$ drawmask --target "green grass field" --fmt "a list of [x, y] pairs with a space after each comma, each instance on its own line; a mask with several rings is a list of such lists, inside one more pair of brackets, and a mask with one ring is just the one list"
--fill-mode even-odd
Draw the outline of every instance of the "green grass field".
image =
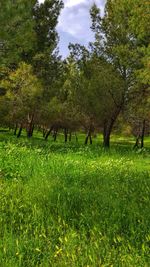
[[74, 141], [64, 144], [61, 138], [55, 143], [51, 141], [45, 142], [38, 135], [29, 141], [23, 137], [18, 140], [10, 133], [0, 133], [0, 267], [56, 267], [104, 267], [108, 266], [121, 267], [131, 267], [150, 266], [150, 152], [147, 138], [146, 149], [133, 151], [132, 146], [133, 139], [124, 140], [114, 137], [110, 151], [104, 151], [97, 138], [92, 146], [83, 146], [83, 136], [77, 145]]

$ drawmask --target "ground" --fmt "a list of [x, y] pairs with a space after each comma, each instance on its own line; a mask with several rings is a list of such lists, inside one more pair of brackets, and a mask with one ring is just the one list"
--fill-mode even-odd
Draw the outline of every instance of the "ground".
[[45, 142], [38, 134], [29, 141], [24, 137], [17, 139], [11, 133], [0, 133], [0, 226], [0, 266], [4, 267], [61, 266], [87, 267], [108, 266], [150, 266], [150, 194], [150, 151], [148, 145], [149, 139], [146, 140], [146, 149], [133, 151], [133, 138], [126, 138], [113, 136], [111, 150], [104, 150], [99, 142], [100, 138], [96, 138], [92, 146], [83, 146], [83, 137], [79, 138], [79, 144], [74, 141], [63, 144], [62, 136], [55, 144], [52, 140]]

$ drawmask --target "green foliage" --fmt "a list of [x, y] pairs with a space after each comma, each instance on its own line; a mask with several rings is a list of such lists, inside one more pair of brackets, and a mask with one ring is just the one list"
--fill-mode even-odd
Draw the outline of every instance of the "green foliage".
[[95, 5], [91, 8], [92, 28], [95, 33], [95, 42], [93, 45], [95, 49], [99, 47], [99, 53], [103, 52], [108, 58], [112, 60], [113, 64], [119, 69], [123, 77], [127, 80], [129, 84], [133, 83], [134, 71], [141, 68], [141, 60], [145, 53], [143, 49], [145, 49], [148, 47], [150, 38], [149, 33], [150, 24], [149, 9], [149, 5], [148, 1], [138, 0], [124, 0], [118, 1], [120, 0], [111, 1], [113, 0], [108, 0], [106, 4], [104, 17], [101, 18], [99, 10]]
[[86, 66], [84, 70], [84, 75], [81, 84], [82, 89], [83, 87], [82, 98], [81, 96], [82, 102], [82, 107], [85, 100], [86, 102], [86, 113], [94, 117], [99, 125], [103, 125], [105, 121], [110, 120], [112, 116], [113, 116], [117, 109], [119, 109], [122, 103], [124, 95], [124, 84], [118, 72], [116, 72], [112, 65], [108, 63], [102, 59], [92, 58], [92, 61], [87, 62]]
[[29, 1], [25, 0], [18, 0], [14, 1], [9, 0], [5, 1], [1, 1], [0, 6], [1, 11], [0, 16], [0, 43], [1, 47], [0, 52], [1, 65], [7, 66], [11, 65], [15, 65], [21, 60], [23, 55], [27, 55], [32, 50], [35, 43], [34, 23], [32, 17], [32, 9], [35, 4], [36, 0]]
[[150, 200], [150, 187], [149, 166], [147, 171], [143, 171], [149, 159], [148, 151], [140, 154], [124, 149], [113, 149], [108, 152], [97, 146], [89, 147], [76, 147], [72, 145], [65, 146], [60, 144], [53, 145], [34, 140], [29, 143], [22, 140], [16, 144], [10, 141], [0, 143], [1, 154], [0, 165], [0, 203], [0, 237], [0, 266], [26, 266], [105, 266], [111, 265], [118, 266], [149, 266], [149, 249], [150, 235], [149, 228], [150, 218], [149, 214]]
[[143, 57], [142, 62], [143, 66], [142, 69], [141, 69], [137, 71], [137, 76], [140, 83], [141, 81], [141, 83], [146, 85], [148, 89], [150, 86], [150, 45], [146, 48], [142, 48], [141, 50], [144, 56]]
[[[104, 146], [109, 148], [109, 140], [113, 129], [117, 124], [118, 117], [122, 116], [122, 112], [127, 111], [126, 118], [129, 113], [134, 117], [136, 112], [140, 119], [147, 123], [149, 119], [149, 84], [150, 78], [149, 71], [150, 47], [149, 42], [150, 38], [149, 31], [150, 26], [149, 11], [149, 3], [144, 0], [107, 0], [104, 16], [102, 18], [100, 12], [95, 3], [91, 9], [91, 17], [92, 23], [91, 28], [95, 35], [95, 40], [89, 44], [89, 49], [79, 44], [69, 44], [70, 54], [66, 60], [62, 61], [59, 55], [57, 47], [59, 39], [56, 29], [60, 12], [63, 7], [63, 2], [60, 0], [46, 0], [42, 3], [36, 0], [29, 1], [25, 0], [18, 0], [14, 1], [8, 0], [0, 3], [1, 12], [0, 17], [1, 32], [0, 41], [0, 59], [1, 63], [0, 72], [0, 111], [2, 115], [1, 125], [15, 126], [15, 135], [17, 127], [21, 127], [17, 137], [19, 137], [23, 127], [27, 129], [28, 138], [32, 136], [35, 127], [43, 128], [43, 137], [48, 134], [49, 129], [63, 129], [67, 134], [84, 128], [89, 138], [94, 130], [97, 132], [102, 131], [104, 139]], [[137, 102], [141, 102], [138, 108]]]
[[[116, 119], [125, 106], [129, 113], [133, 110], [135, 114], [135, 108], [134, 110], [136, 99], [140, 98], [140, 108], [138, 111], [139, 116], [141, 117], [143, 113], [141, 115], [141, 110], [146, 114], [146, 109], [144, 105], [141, 104], [149, 102], [149, 48], [150, 34], [149, 36], [150, 22], [149, 9], [150, 5], [147, 1], [139, 0], [108, 0], [106, 3], [104, 17], [101, 17], [99, 9], [94, 4], [91, 10], [92, 29], [95, 34], [95, 41], [91, 45], [93, 53], [98, 57], [103, 57], [114, 66], [115, 69], [119, 71], [124, 81], [124, 91], [120, 107], [120, 112], [116, 115]], [[107, 102], [107, 96], [104, 102], [111, 107], [111, 104]], [[148, 90], [143, 95], [143, 88]], [[112, 79], [112, 84], [114, 83], [115, 79]], [[144, 120], [148, 120], [145, 116]]]
[[57, 80], [59, 76], [61, 63], [58, 55], [58, 51], [56, 50], [58, 42], [58, 36], [56, 28], [58, 21], [58, 17], [63, 6], [62, 0], [46, 0], [41, 4], [37, 3], [33, 11], [34, 22], [35, 24], [34, 30], [36, 35], [36, 46], [33, 52], [32, 58], [30, 62], [33, 66], [36, 74], [42, 81], [44, 85], [45, 89], [45, 93], [46, 97], [50, 97], [50, 93], [47, 92], [54, 86], [55, 80]]
[[37, 51], [44, 52], [53, 52], [54, 49], [57, 45], [57, 37], [56, 26], [58, 22], [58, 18], [60, 11], [63, 6], [63, 4], [61, 0], [46, 0], [41, 4], [37, 3], [35, 6], [33, 13], [35, 22], [35, 27], [34, 29], [36, 33], [37, 41]]
[[35, 112], [35, 110], [39, 108], [38, 107], [39, 101], [42, 94], [42, 87], [39, 81], [33, 73], [32, 66], [22, 62], [21, 64], [20, 62], [18, 69], [15, 71], [10, 73], [7, 79], [1, 81], [1, 85], [4, 89], [5, 87], [6, 93], [5, 95], [1, 100], [3, 104], [3, 100], [5, 106], [7, 102], [7, 113], [9, 117], [10, 115], [9, 121], [22, 122], [26, 119], [28, 114]]

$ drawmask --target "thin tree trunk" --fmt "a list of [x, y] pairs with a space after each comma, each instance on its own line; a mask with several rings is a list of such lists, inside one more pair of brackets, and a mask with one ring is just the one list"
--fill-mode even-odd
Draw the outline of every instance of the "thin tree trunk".
[[43, 138], [47, 137], [46, 136], [46, 129], [43, 128], [42, 133], [43, 131]]
[[33, 125], [34, 114], [33, 113], [30, 120], [29, 115], [28, 116], [28, 123], [27, 132], [27, 136], [28, 138], [32, 137], [33, 133], [34, 126]]
[[56, 141], [58, 132], [58, 130], [57, 128], [54, 132], [54, 136], [53, 134], [54, 138], [54, 143]]
[[88, 144], [88, 140], [89, 136], [87, 133], [84, 144], [87, 145]]
[[105, 148], [109, 148], [110, 146], [110, 132], [106, 132], [108, 133], [105, 133], [103, 141], [103, 145]]
[[75, 134], [76, 142], [78, 142], [78, 138], [76, 132]]
[[17, 133], [18, 125], [16, 123], [14, 131], [14, 135], [18, 134]]
[[53, 129], [53, 127], [51, 127], [47, 132], [47, 134], [45, 130], [45, 140], [49, 139], [48, 138], [48, 137], [52, 131]]
[[105, 148], [109, 148], [110, 146], [110, 137], [111, 133], [115, 120], [113, 119], [112, 118], [110, 124], [109, 122], [105, 122], [104, 124], [103, 139], [103, 145]]
[[136, 138], [136, 141], [134, 145], [133, 149], [138, 148], [139, 144], [140, 135], [139, 134]]
[[[124, 104], [124, 99], [121, 104], [117, 108], [113, 115], [114, 116], [112, 116], [105, 121], [103, 127], [103, 145], [105, 148], [109, 148], [110, 146], [110, 137], [114, 124], [115, 123], [117, 118], [121, 111]], [[115, 103], [114, 103], [115, 105], [117, 104]]]
[[71, 142], [72, 138], [72, 134], [70, 130], [69, 137], [69, 142]]
[[27, 136], [28, 138], [32, 137], [32, 125], [29, 125], [29, 128], [27, 130]]
[[91, 145], [92, 143], [92, 138], [91, 133], [89, 133], [90, 143]]
[[66, 128], [64, 129], [64, 133], [65, 143], [66, 143], [68, 139], [68, 129]]
[[22, 131], [22, 126], [21, 124], [18, 132], [17, 137], [18, 139], [21, 135]]
[[33, 133], [35, 125], [33, 123], [32, 128], [32, 135], [33, 137]]
[[85, 144], [86, 146], [88, 144], [88, 140], [90, 140], [90, 144], [92, 144], [91, 130], [91, 127], [90, 127], [86, 136], [85, 140]]
[[145, 147], [144, 146], [144, 140], [145, 132], [145, 128], [146, 124], [145, 126], [146, 122], [144, 118], [142, 128], [141, 141], [141, 148]]

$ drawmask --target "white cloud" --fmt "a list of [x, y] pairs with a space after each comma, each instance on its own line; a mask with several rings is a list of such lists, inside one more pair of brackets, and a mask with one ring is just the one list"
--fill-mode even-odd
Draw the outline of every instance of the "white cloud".
[[[99, 6], [103, 14], [104, 4], [105, 0], [63, 0], [64, 4], [64, 7], [59, 18], [59, 22], [57, 28], [59, 32], [64, 32], [69, 34], [78, 39], [87, 39], [87, 42], [91, 36], [90, 25], [91, 24], [89, 10], [93, 3], [97, 3], [98, 8]], [[44, 0], [39, 0], [40, 3], [44, 2]]]
[[75, 6], [79, 4], [84, 3], [87, 1], [85, 0], [64, 0], [65, 7], [70, 7]]
[[84, 4], [89, 5], [87, 6], [94, 4], [92, 3], [96, 3], [98, 6], [103, 5], [103, 3], [106, 1], [104, 0], [65, 0], [63, 1], [65, 5], [65, 7], [71, 7], [76, 6], [82, 4]]
[[68, 33], [74, 37], [78, 39], [85, 39], [86, 37], [87, 41], [91, 37], [90, 24], [91, 24], [89, 11], [91, 6], [94, 2], [99, 6], [103, 13], [104, 4], [104, 0], [64, 0], [64, 8], [62, 11], [59, 19], [58, 30], [61, 31]]
[[[91, 22], [90, 17], [90, 13], [89, 13], [91, 5], [95, 2], [100, 9], [101, 10], [101, 14], [103, 14], [104, 9], [104, 5], [106, 1], [107, 0], [63, 0], [64, 4], [64, 7], [60, 14], [59, 21], [57, 28], [60, 38], [60, 50], [63, 55], [67, 55], [67, 47], [70, 41], [71, 42], [78, 42], [82, 44], [86, 45], [93, 39], [93, 35], [90, 29]], [[39, 0], [40, 3], [44, 2], [44, 0]]]

